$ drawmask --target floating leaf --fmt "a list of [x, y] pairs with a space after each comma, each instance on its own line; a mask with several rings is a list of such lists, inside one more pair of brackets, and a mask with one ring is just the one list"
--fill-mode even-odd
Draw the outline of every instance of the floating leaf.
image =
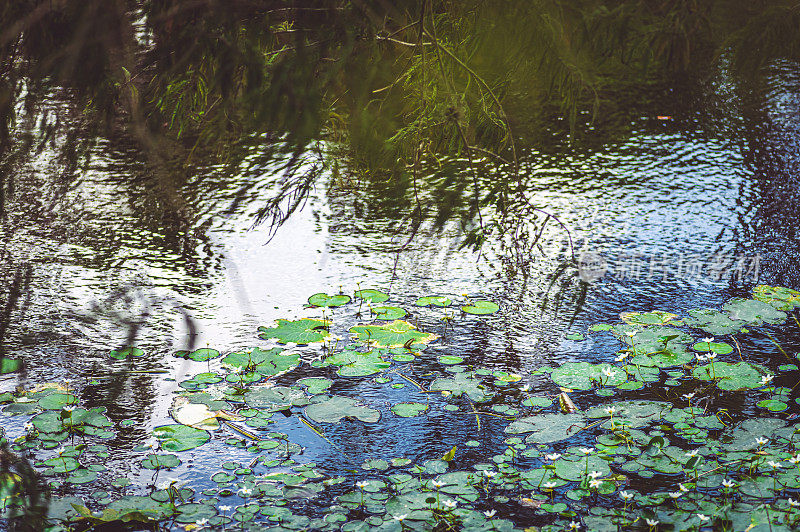
[[447, 355], [443, 355], [438, 357], [438, 361], [442, 364], [447, 365], [453, 365], [462, 363], [464, 360], [461, 356]]
[[300, 355], [297, 353], [285, 353], [283, 349], [279, 348], [273, 348], [267, 351], [256, 348], [249, 352], [238, 352], [227, 355], [221, 362], [226, 365], [241, 368], [247, 373], [256, 373], [266, 376], [272, 376], [280, 374], [295, 368], [300, 364]]
[[729, 314], [720, 312], [712, 309], [704, 309], [700, 310], [692, 310], [688, 311], [690, 317], [685, 320], [686, 325], [703, 330], [707, 333], [714, 335], [727, 335], [737, 333], [745, 324], [744, 320], [737, 319], [732, 319]]
[[425, 296], [417, 299], [415, 303], [416, 306], [429, 307], [427, 306], [445, 307], [452, 305], [452, 300], [445, 296]]
[[759, 285], [754, 288], [753, 293], [754, 299], [767, 303], [779, 310], [784, 311], [789, 311], [800, 306], [800, 292], [795, 290], [783, 287], [773, 287], [766, 285]]
[[365, 289], [354, 292], [355, 297], [371, 303], [380, 303], [385, 301], [389, 299], [389, 295], [381, 291], [374, 289]]
[[337, 374], [347, 377], [356, 377], [372, 375], [378, 373], [387, 369], [391, 366], [391, 362], [383, 359], [384, 351], [378, 349], [374, 349], [367, 352], [360, 352], [348, 349], [346, 349], [325, 359], [326, 362], [333, 365], [342, 366], [337, 370]]
[[178, 466], [181, 462], [177, 456], [173, 454], [149, 454], [141, 462], [141, 466], [147, 469], [155, 470], [166, 469], [170, 469]]
[[401, 417], [415, 417], [427, 411], [430, 405], [426, 404], [413, 402], [398, 403], [390, 408], [392, 412]]
[[178, 396], [174, 400], [170, 413], [174, 420], [181, 424], [199, 429], [212, 431], [219, 428], [219, 423], [217, 418], [240, 421], [244, 419], [240, 416], [222, 411], [212, 411], [207, 404], [201, 403], [191, 402], [189, 398], [185, 396]]
[[273, 328], [259, 327], [260, 334], [259, 337], [266, 340], [275, 339], [282, 343], [287, 343], [306, 344], [323, 341], [329, 334], [327, 329], [330, 325], [330, 321], [326, 320], [304, 318], [298, 320], [292, 321], [281, 319], [276, 320], [277, 326]]
[[476, 315], [482, 315], [491, 314], [498, 311], [500, 307], [494, 302], [483, 300], [477, 300], [468, 305], [460, 307], [464, 313]]
[[566, 439], [577, 433], [585, 424], [585, 417], [579, 414], [569, 414], [553, 413], [525, 417], [514, 420], [504, 431], [508, 433], [517, 434], [533, 432], [526, 440], [527, 443], [552, 443]]
[[437, 335], [430, 333], [424, 333], [419, 331], [411, 324], [405, 321], [400, 320], [396, 320], [390, 323], [379, 325], [361, 325], [350, 328], [350, 332], [356, 335], [359, 340], [367, 342], [372, 345], [389, 348], [400, 347], [417, 346], [426, 344], [436, 339]]
[[733, 347], [727, 343], [723, 342], [697, 342], [693, 347], [696, 351], [703, 352], [708, 352], [710, 351], [721, 355], [730, 353], [733, 351]]
[[0, 374], [4, 374], [13, 372], [18, 371], [21, 366], [20, 360], [12, 358], [7, 357], [0, 355]]
[[757, 405], [761, 407], [766, 408], [771, 411], [776, 412], [780, 412], [785, 410], [788, 408], [788, 404], [782, 401], [770, 399], [758, 401]]
[[567, 388], [581, 390], [590, 390], [595, 384], [605, 386], [617, 386], [623, 383], [627, 380], [627, 374], [623, 371], [607, 364], [599, 364], [597, 365], [586, 362], [568, 362], [552, 370], [551, 377], [557, 385]]
[[184, 358], [200, 362], [202, 362], [217, 358], [221, 355], [220, 352], [214, 349], [206, 348], [200, 348], [184, 355], [183, 358]]
[[466, 374], [466, 373], [456, 373], [452, 378], [437, 378], [431, 384], [429, 389], [432, 391], [445, 391], [449, 392], [455, 397], [459, 397], [465, 393], [469, 398], [475, 402], [483, 402], [487, 401], [492, 397], [492, 393], [486, 390], [479, 380]]
[[371, 423], [377, 422], [380, 418], [380, 412], [372, 408], [361, 405], [355, 400], [347, 397], [334, 395], [335, 396], [316, 396], [311, 399], [311, 403], [305, 409], [305, 414], [312, 420], [319, 423], [339, 423], [342, 419], [346, 417], [359, 419], [364, 422]]
[[676, 314], [662, 311], [639, 312], [631, 311], [620, 313], [622, 321], [629, 324], [644, 325], [662, 325], [678, 317]]
[[403, 309], [398, 307], [388, 306], [380, 306], [376, 307], [373, 307], [370, 309], [371, 313], [376, 315], [376, 319], [383, 320], [393, 320], [402, 318], [406, 316], [407, 312]]
[[309, 394], [316, 395], [325, 392], [334, 383], [331, 380], [323, 377], [307, 377], [296, 381], [300, 384], [306, 386]]
[[352, 300], [349, 296], [341, 294], [331, 296], [325, 293], [318, 293], [308, 297], [308, 303], [313, 306], [318, 307], [334, 307], [343, 305], [348, 303]]
[[265, 409], [270, 412], [284, 410], [288, 409], [292, 406], [304, 406], [310, 403], [304, 392], [293, 388], [278, 386], [256, 386], [247, 391], [244, 396], [245, 402], [251, 407]]
[[123, 360], [129, 357], [141, 357], [145, 354], [143, 350], [135, 347], [127, 347], [120, 350], [114, 350], [110, 351], [109, 356], [116, 359]]
[[749, 325], [757, 326], [764, 323], [773, 324], [783, 323], [787, 317], [786, 313], [778, 310], [771, 305], [757, 300], [738, 298], [733, 298], [723, 306], [723, 310], [729, 313], [732, 320], [743, 320]]
[[728, 391], [758, 388], [763, 385], [761, 377], [767, 373], [766, 369], [762, 366], [744, 362], [733, 363], [719, 362], [695, 367], [691, 373], [695, 378], [706, 381], [714, 381], [719, 389]]
[[152, 434], [159, 440], [162, 449], [172, 452], [179, 452], [197, 448], [210, 440], [210, 435], [207, 431], [190, 427], [182, 424], [174, 424], [155, 427]]

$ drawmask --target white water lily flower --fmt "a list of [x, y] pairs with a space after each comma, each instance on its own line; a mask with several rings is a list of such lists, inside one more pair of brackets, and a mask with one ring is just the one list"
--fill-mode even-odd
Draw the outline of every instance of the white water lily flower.
[[553, 489], [558, 484], [555, 482], [552, 481], [544, 483], [544, 487], [547, 489]]
[[628, 331], [625, 333], [628, 337], [633, 338], [637, 333], [637, 331]]
[[796, 464], [800, 463], [800, 455], [794, 455], [788, 459], [792, 464]]
[[493, 471], [485, 470], [484, 473], [487, 478], [492, 478], [496, 476], [497, 474], [497, 473]]
[[458, 505], [457, 504], [455, 501], [451, 500], [446, 500], [442, 503], [448, 508], [454, 508]]
[[602, 476], [602, 473], [598, 471], [593, 471], [587, 475], [589, 477], [593, 479], [594, 479], [598, 478]]
[[761, 381], [761, 385], [763, 386], [769, 383], [774, 379], [774, 375], [766, 375], [762, 377]]
[[679, 491], [677, 492], [669, 492], [669, 496], [673, 498], [674, 499], [676, 499], [682, 496], [683, 494], [683, 493]]
[[436, 488], [439, 488], [445, 486], [446, 484], [445, 482], [437, 481], [433, 480], [435, 481], [432, 481], [432, 485]]
[[251, 490], [248, 488], [244, 487], [239, 490], [239, 494], [245, 496], [249, 495], [251, 494]]
[[732, 488], [734, 487], [736, 483], [733, 481], [728, 479], [724, 479], [722, 482], [723, 486], [726, 488]]
[[700, 522], [705, 522], [709, 520], [711, 518], [703, 514], [697, 514], [697, 517], [702, 521]]
[[755, 442], [758, 446], [762, 446], [768, 443], [769, 441], [767, 438], [759, 437], [755, 440]]
[[627, 501], [628, 500], [632, 499], [634, 496], [634, 494], [626, 491], [621, 491], [619, 494], [622, 499]]
[[583, 447], [579, 450], [585, 455], [589, 455], [593, 453], [594, 452], [594, 448], [589, 448]]
[[67, 412], [71, 412], [75, 410], [76, 407], [73, 405], [67, 405], [63, 407], [63, 410]]
[[680, 483], [678, 485], [680, 491], [682, 492], [686, 492], [690, 491], [684, 484]]
[[[370, 482], [366, 481], [359, 481], [361, 482], [357, 482], [356, 485], [357, 487], [362, 489], [368, 486]], [[435, 481], [434, 484], [435, 486]]]
[[656, 526], [661, 522], [658, 520], [646, 518], [646, 522], [649, 526], [654, 527], [652, 526]]
[[707, 357], [705, 356], [707, 355], [697, 354], [696, 357], [699, 362], [705, 361]]
[[219, 508], [221, 510], [224, 512], [231, 510], [231, 506], [225, 505], [220, 505]]
[[402, 515], [397, 515], [393, 516], [393, 519], [399, 522], [401, 522], [405, 519], [406, 519], [408, 514], [400, 514]]
[[709, 360], [714, 360], [717, 356], [717, 354], [715, 353], [710, 353], [705, 357]]
[[691, 392], [693, 393], [683, 394], [682, 397], [688, 401], [692, 399], [695, 395], [695, 392]]
[[551, 454], [546, 454], [545, 457], [548, 460], [554, 461], [560, 458], [562, 455], [558, 453], [555, 453]]
[[698, 451], [699, 450], [695, 449], [685, 453], [686, 456], [690, 457], [694, 457], [698, 455]]
[[207, 518], [202, 518], [198, 520], [195, 523], [197, 526], [202, 527], [209, 523]]
[[800, 501], [796, 501], [791, 498], [788, 498], [788, 502], [791, 507], [800, 507]]
[[572, 530], [578, 530], [580, 527], [581, 526], [579, 522], [573, 521], [572, 520], [569, 524], [569, 529]]
[[771, 468], [775, 469], [779, 469], [783, 467], [782, 466], [780, 462], [770, 461], [769, 460], [768, 464]]
[[714, 342], [714, 337], [712, 337], [702, 338], [701, 342], [706, 343], [710, 343]]
[[592, 488], [598, 488], [601, 486], [602, 482], [601, 480], [596, 479], [592, 479], [589, 483], [589, 487]]
[[613, 407], [610, 406], [605, 409], [605, 410], [607, 414], [612, 415], [617, 410]]
[[608, 366], [602, 370], [602, 372], [606, 377], [610, 378], [616, 375], [618, 373], [617, 372], [613, 370], [611, 366]]
[[618, 362], [620, 362], [624, 360], [628, 357], [628, 353], [622, 353], [615, 357], [615, 361]]
[[492, 509], [493, 510], [488, 510], [483, 512], [486, 517], [489, 518], [493, 517], [496, 513], [496, 510]]

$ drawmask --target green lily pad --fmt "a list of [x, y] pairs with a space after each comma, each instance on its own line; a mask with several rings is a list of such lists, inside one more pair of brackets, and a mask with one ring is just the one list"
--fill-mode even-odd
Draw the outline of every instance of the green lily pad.
[[105, 436], [104, 428], [113, 426], [112, 422], [104, 415], [105, 407], [96, 407], [91, 409], [77, 408], [71, 411], [47, 411], [32, 418], [31, 422], [40, 432], [51, 433], [66, 431], [76, 432], [90, 435]]
[[178, 466], [181, 462], [177, 456], [173, 454], [150, 454], [141, 461], [141, 466], [147, 469], [155, 470], [164, 469], [170, 469]]
[[[597, 419], [606, 417], [613, 418], [615, 427], [619, 427], [623, 425], [626, 429], [637, 428], [659, 421], [665, 417], [672, 409], [672, 404], [667, 402], [643, 400], [632, 400], [628, 401], [619, 401], [609, 405], [605, 405], [589, 408], [586, 412], [586, 416], [591, 419]], [[602, 425], [606, 428], [611, 428], [610, 421]], [[609, 406], [614, 408], [613, 414], [608, 412]]]
[[53, 393], [39, 399], [38, 403], [41, 408], [45, 410], [61, 410], [65, 407], [70, 406], [76, 406], [78, 403], [78, 399], [75, 395], [60, 393]]
[[388, 306], [380, 306], [376, 307], [373, 307], [370, 309], [371, 313], [376, 315], [376, 319], [383, 320], [393, 320], [402, 318], [406, 316], [407, 312], [403, 309], [398, 307]]
[[411, 324], [402, 320], [396, 320], [390, 323], [379, 325], [361, 325], [352, 327], [350, 331], [360, 340], [379, 347], [389, 348], [419, 345], [423, 345], [435, 340], [437, 336], [431, 333], [424, 333], [419, 331]]
[[778, 310], [770, 304], [757, 300], [737, 298], [733, 298], [723, 306], [723, 310], [729, 314], [732, 320], [741, 320], [752, 326], [762, 325], [763, 323], [774, 324], [783, 323], [787, 317], [786, 313]]
[[693, 349], [700, 352], [708, 352], [710, 351], [720, 355], [731, 353], [733, 351], [733, 347], [727, 343], [723, 342], [699, 342], [693, 345]]
[[4, 374], [13, 372], [18, 371], [21, 366], [20, 360], [3, 356], [0, 356], [0, 374]]
[[625, 323], [639, 325], [662, 325], [679, 317], [675, 314], [662, 311], [639, 312], [630, 311], [621, 313], [620, 317]]
[[379, 349], [373, 349], [367, 352], [359, 352], [354, 350], [346, 349], [329, 357], [325, 360], [327, 363], [338, 366], [337, 374], [347, 377], [358, 377], [372, 375], [388, 369], [391, 365], [391, 361], [384, 360], [382, 356], [386, 353]]
[[210, 435], [207, 431], [194, 428], [180, 424], [174, 424], [155, 427], [153, 431], [154, 437], [159, 440], [162, 449], [172, 452], [177, 452], [184, 451], [196, 448], [204, 444], [210, 440]]
[[413, 402], [398, 403], [390, 408], [392, 412], [401, 417], [415, 417], [427, 411], [430, 405], [426, 404]]
[[484, 387], [479, 380], [466, 374], [466, 373], [457, 373], [451, 378], [437, 378], [431, 384], [429, 389], [432, 391], [448, 391], [455, 397], [459, 397], [465, 393], [473, 402], [484, 402], [489, 400], [493, 394]]
[[745, 362], [730, 363], [722, 362], [713, 362], [715, 363], [701, 366], [697, 366], [693, 369], [692, 374], [695, 378], [705, 381], [714, 381], [719, 389], [731, 391], [757, 388], [762, 386], [762, 376], [767, 374], [766, 369], [762, 366]]
[[484, 300], [477, 300], [468, 305], [461, 307], [462, 311], [468, 314], [481, 315], [491, 314], [497, 312], [500, 306], [493, 302]]
[[127, 347], [120, 350], [113, 350], [109, 352], [109, 356], [116, 359], [123, 360], [130, 357], [134, 357], [136, 358], [141, 357], [145, 354], [143, 350], [135, 347]]
[[461, 356], [447, 355], [443, 355], [438, 357], [439, 363], [446, 365], [453, 365], [462, 363], [464, 360]]
[[298, 380], [297, 383], [306, 386], [307, 390], [310, 395], [316, 395], [325, 392], [333, 384], [332, 380], [322, 377], [307, 377]]
[[795, 290], [783, 287], [773, 287], [766, 285], [759, 285], [754, 288], [753, 294], [754, 299], [767, 303], [779, 310], [784, 311], [788, 311], [800, 307], [800, 292]]
[[259, 327], [260, 332], [259, 337], [265, 340], [276, 339], [282, 343], [311, 344], [309, 343], [321, 342], [329, 335], [328, 328], [330, 325], [330, 321], [305, 318], [293, 321], [277, 319], [277, 326], [273, 328]]
[[354, 292], [355, 297], [371, 303], [380, 303], [385, 301], [389, 299], [389, 295], [381, 291], [374, 289], [365, 289]]
[[552, 443], [569, 438], [577, 433], [585, 425], [586, 419], [582, 414], [570, 414], [552, 413], [523, 417], [516, 420], [506, 427], [505, 432], [514, 434], [533, 433], [525, 439], [527, 443]]
[[284, 354], [284, 350], [280, 348], [273, 348], [267, 351], [256, 348], [249, 352], [238, 352], [227, 355], [221, 362], [226, 365], [245, 369], [245, 373], [256, 373], [266, 376], [272, 376], [280, 374], [295, 368], [300, 364], [300, 355], [296, 353], [290, 353]]
[[586, 362], [568, 362], [552, 370], [551, 375], [552, 380], [559, 386], [572, 389], [583, 390], [589, 390], [596, 384], [606, 386], [617, 386], [627, 381], [627, 374], [622, 370], [606, 364], [594, 364]]
[[445, 296], [425, 296], [417, 299], [415, 303], [416, 306], [429, 307], [427, 306], [446, 307], [452, 305], [452, 300]]
[[334, 307], [343, 305], [348, 303], [352, 300], [349, 296], [341, 294], [331, 296], [325, 293], [316, 293], [308, 298], [308, 304], [317, 307]]
[[758, 401], [757, 405], [761, 407], [766, 408], [771, 411], [776, 412], [780, 412], [785, 410], [788, 408], [788, 404], [782, 401], [770, 399]]
[[380, 418], [380, 412], [372, 408], [360, 404], [355, 400], [348, 397], [333, 395], [335, 396], [316, 396], [311, 399], [311, 403], [305, 408], [305, 415], [315, 422], [322, 423], [338, 423], [345, 418], [355, 418], [367, 423], [376, 423]]
[[714, 335], [727, 335], [736, 333], [745, 325], [745, 321], [738, 319], [733, 319], [729, 314], [720, 312], [713, 309], [698, 309], [688, 311], [690, 317], [685, 320], [686, 325], [703, 330], [707, 333]]
[[182, 358], [184, 358], [200, 362], [202, 362], [214, 359], [221, 355], [219, 351], [214, 349], [206, 348], [201, 348], [191, 352], [187, 354]]
[[92, 482], [97, 479], [97, 473], [88, 469], [76, 469], [67, 475], [66, 482], [73, 484], [84, 484]]
[[244, 395], [244, 399], [248, 406], [267, 410], [268, 412], [272, 412], [289, 409], [293, 406], [304, 406], [309, 404], [309, 400], [303, 391], [297, 389], [279, 386], [257, 386], [248, 390]]
[[590, 455], [584, 458], [562, 458], [557, 460], [553, 463], [555, 474], [562, 479], [570, 481], [580, 481], [586, 478], [587, 471], [591, 472], [595, 471], [601, 473], [600, 477], [607, 477], [612, 473], [607, 461], [596, 455]]

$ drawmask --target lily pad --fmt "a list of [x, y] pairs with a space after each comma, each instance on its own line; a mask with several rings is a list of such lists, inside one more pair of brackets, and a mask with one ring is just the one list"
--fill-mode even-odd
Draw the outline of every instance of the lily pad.
[[568, 362], [552, 370], [551, 377], [555, 383], [562, 387], [580, 390], [590, 390], [595, 384], [605, 386], [617, 386], [627, 381], [627, 374], [619, 368], [615, 368], [607, 364], [594, 364], [586, 362]]
[[450, 306], [452, 304], [452, 300], [445, 296], [425, 296], [417, 299], [415, 303], [416, 306], [429, 307], [429, 306], [444, 307]]
[[497, 312], [500, 307], [494, 302], [483, 300], [476, 300], [467, 305], [461, 307], [462, 311], [468, 314], [481, 315], [491, 314]]
[[729, 314], [720, 312], [713, 309], [697, 309], [688, 311], [690, 317], [685, 320], [686, 325], [703, 330], [707, 333], [714, 335], [727, 335], [736, 333], [745, 325], [745, 321], [738, 319], [733, 319]]
[[643, 325], [662, 325], [679, 317], [675, 314], [662, 311], [640, 312], [631, 311], [621, 313], [620, 316], [623, 322], [630, 324]]
[[766, 369], [762, 366], [745, 362], [730, 363], [722, 362], [713, 362], [715, 363], [695, 367], [691, 373], [695, 378], [706, 381], [714, 381], [719, 389], [729, 391], [758, 388], [763, 385], [761, 377], [767, 373]]
[[388, 306], [380, 306], [376, 307], [372, 307], [370, 310], [372, 314], [375, 314], [376, 319], [383, 320], [393, 320], [402, 318], [406, 316], [407, 312], [403, 309], [398, 307]]
[[259, 337], [266, 340], [275, 339], [282, 343], [311, 344], [309, 343], [321, 342], [329, 335], [328, 328], [330, 325], [330, 320], [323, 320], [305, 318], [293, 321], [281, 319], [276, 320], [277, 326], [273, 328], [259, 327], [260, 332]]
[[733, 351], [733, 347], [729, 344], [725, 342], [697, 342], [693, 347], [696, 351], [703, 352], [712, 352], [721, 355], [730, 353]]
[[132, 357], [136, 358], [141, 357], [145, 354], [143, 350], [135, 347], [128, 347], [118, 350], [113, 350], [109, 352], [109, 356], [116, 359], [123, 360], [127, 358]]
[[308, 297], [308, 304], [317, 307], [334, 307], [343, 305], [348, 303], [352, 300], [349, 296], [341, 294], [331, 296], [325, 293], [318, 293]]
[[178, 466], [181, 462], [177, 456], [173, 454], [150, 454], [141, 461], [141, 466], [147, 469], [155, 470], [166, 469], [170, 469]]
[[569, 438], [577, 433], [586, 423], [586, 418], [580, 414], [572, 414], [550, 413], [519, 418], [506, 427], [505, 432], [514, 434], [533, 433], [525, 439], [527, 443], [552, 443]]
[[415, 417], [427, 411], [430, 405], [426, 404], [413, 402], [398, 403], [390, 408], [392, 412], [401, 417]]
[[482, 385], [479, 380], [465, 373], [457, 373], [451, 378], [437, 378], [431, 384], [429, 389], [432, 391], [448, 391], [455, 397], [459, 397], [465, 393], [473, 402], [484, 402], [489, 400], [493, 394]]
[[0, 355], [0, 374], [4, 374], [13, 372], [18, 371], [21, 366], [20, 360]]
[[256, 348], [249, 352], [238, 352], [227, 355], [221, 362], [226, 365], [241, 368], [247, 373], [251, 373], [255, 372], [265, 376], [272, 376], [280, 374], [295, 368], [299, 365], [300, 359], [300, 355], [296, 353], [288, 353], [284, 354], [284, 350], [280, 348], [273, 348], [267, 351]]
[[438, 337], [432, 333], [424, 333], [419, 331], [411, 324], [402, 320], [396, 320], [390, 323], [379, 325], [361, 325], [353, 327], [349, 330], [360, 340], [379, 347], [389, 348], [419, 345], [423, 345], [429, 343]]
[[316, 396], [311, 399], [311, 403], [305, 409], [305, 415], [312, 420], [319, 423], [338, 423], [345, 418], [355, 418], [367, 423], [376, 423], [380, 418], [380, 412], [372, 408], [360, 404], [355, 400], [348, 397], [333, 395], [335, 396]]
[[200, 362], [202, 362], [217, 358], [221, 355], [219, 351], [214, 349], [206, 348], [201, 348], [184, 355], [184, 358]]
[[316, 395], [325, 392], [333, 384], [332, 380], [322, 377], [306, 377], [297, 381], [297, 383], [306, 386], [309, 394]]
[[329, 357], [325, 360], [327, 363], [338, 366], [337, 374], [347, 377], [356, 377], [372, 375], [388, 369], [391, 365], [391, 361], [384, 360], [382, 356], [386, 353], [379, 349], [373, 349], [367, 352], [360, 352], [350, 349], [346, 349]]
[[247, 391], [244, 396], [245, 402], [251, 407], [265, 409], [270, 412], [272, 412], [289, 409], [292, 406], [304, 406], [309, 404], [309, 400], [303, 391], [297, 389], [279, 386], [256, 386]]
[[786, 313], [782, 312], [771, 305], [757, 300], [738, 298], [734, 298], [723, 306], [723, 310], [729, 314], [732, 320], [744, 320], [748, 325], [758, 326], [764, 323], [773, 324], [783, 323], [787, 317]]
[[754, 288], [753, 293], [754, 299], [767, 303], [779, 310], [784, 311], [788, 311], [800, 307], [800, 292], [789, 288], [781, 287], [773, 287], [766, 285], [759, 285]]
[[162, 449], [172, 452], [177, 452], [184, 451], [196, 448], [204, 444], [210, 440], [210, 435], [207, 431], [190, 427], [182, 424], [174, 424], [155, 427], [152, 434], [159, 440]]
[[374, 289], [365, 289], [363, 290], [359, 290], [354, 293], [355, 297], [371, 303], [380, 303], [385, 301], [389, 299], [389, 295], [381, 291]]

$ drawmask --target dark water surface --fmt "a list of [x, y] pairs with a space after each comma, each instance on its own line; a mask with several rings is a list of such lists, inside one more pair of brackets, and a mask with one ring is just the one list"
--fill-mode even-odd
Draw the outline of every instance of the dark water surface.
[[[438, 348], [478, 366], [515, 372], [546, 394], [557, 390], [547, 378], [529, 375], [539, 367], [571, 360], [612, 361], [618, 346], [609, 336], [570, 342], [564, 334], [585, 331], [591, 323], [617, 321], [620, 311], [660, 309], [680, 314], [691, 308], [718, 307], [731, 297], [747, 295], [756, 282], [800, 288], [797, 229], [800, 224], [800, 69], [794, 64], [777, 64], [759, 91], [736, 91], [722, 73], [709, 81], [704, 91], [688, 93], [677, 86], [648, 95], [653, 108], [632, 121], [633, 134], [624, 139], [605, 139], [601, 133], [574, 147], [555, 132], [542, 149], [528, 148], [520, 158], [528, 196], [569, 226], [576, 253], [591, 252], [603, 255], [611, 270], [590, 286], [582, 306], [576, 300], [580, 288], [573, 271], [548, 285], [567, 253], [565, 232], [551, 222], [543, 238], [543, 253], [520, 269], [505, 263], [500, 239], [489, 242], [481, 255], [453, 248], [460, 235], [450, 226], [442, 233], [419, 234], [403, 251], [395, 252], [408, 238], [391, 208], [324, 175], [306, 205], [271, 236], [267, 226], [253, 226], [254, 215], [267, 195], [274, 167], [233, 176], [211, 167], [183, 190], [189, 221], [161, 205], [135, 148], [106, 140], [93, 151], [90, 169], [76, 182], [62, 184], [50, 147], [16, 172], [16, 188], [2, 229], [0, 275], [7, 281], [22, 262], [33, 266], [27, 310], [14, 314], [6, 350], [27, 363], [27, 384], [70, 380], [86, 406], [106, 406], [111, 420], [136, 419], [139, 423], [109, 443], [115, 451], [107, 467], [125, 476], [133, 447], [148, 440], [151, 428], [169, 422], [168, 409], [178, 382], [206, 366], [171, 357], [188, 344], [187, 313], [196, 328], [195, 346], [208, 345], [224, 352], [266, 344], [257, 339], [256, 328], [279, 318], [322, 315], [319, 309], [302, 308], [311, 293], [374, 287], [392, 291], [392, 303], [412, 310], [415, 296], [438, 294], [482, 296], [501, 304], [501, 313], [485, 318], [458, 316]], [[479, 434], [471, 417], [432, 410], [430, 415], [409, 419], [386, 416], [379, 427], [343, 423], [326, 433], [345, 453], [323, 442], [292, 416], [274, 426], [307, 447], [299, 460], [316, 462], [330, 476], [357, 468], [365, 459], [399, 455], [418, 460], [438, 457], [452, 446], [473, 438], [484, 444], [463, 463], [487, 458], [497, 451], [503, 422], [487, 422]], [[140, 323], [135, 342], [149, 353], [140, 368], [166, 370], [166, 374], [138, 374], [102, 380], [109, 369], [107, 350], [126, 344], [132, 323]], [[217, 444], [202, 447], [174, 476], [205, 486], [221, 460], [248, 461], [252, 457]], [[366, 381], [354, 384], [336, 382], [333, 392], [357, 396], [370, 405], [383, 408], [413, 396], [413, 387], [396, 390]], [[434, 311], [420, 310], [411, 317], [424, 329], [441, 334], [444, 327]], [[754, 344], [753, 360], [773, 368], [780, 363], [769, 344]], [[2, 418], [8, 438], [20, 436], [25, 416]], [[4, 391], [18, 385], [17, 376], [7, 376], [0, 383]], [[739, 408], [744, 415], [753, 405], [715, 405]], [[247, 197], [229, 208], [242, 189]]]

